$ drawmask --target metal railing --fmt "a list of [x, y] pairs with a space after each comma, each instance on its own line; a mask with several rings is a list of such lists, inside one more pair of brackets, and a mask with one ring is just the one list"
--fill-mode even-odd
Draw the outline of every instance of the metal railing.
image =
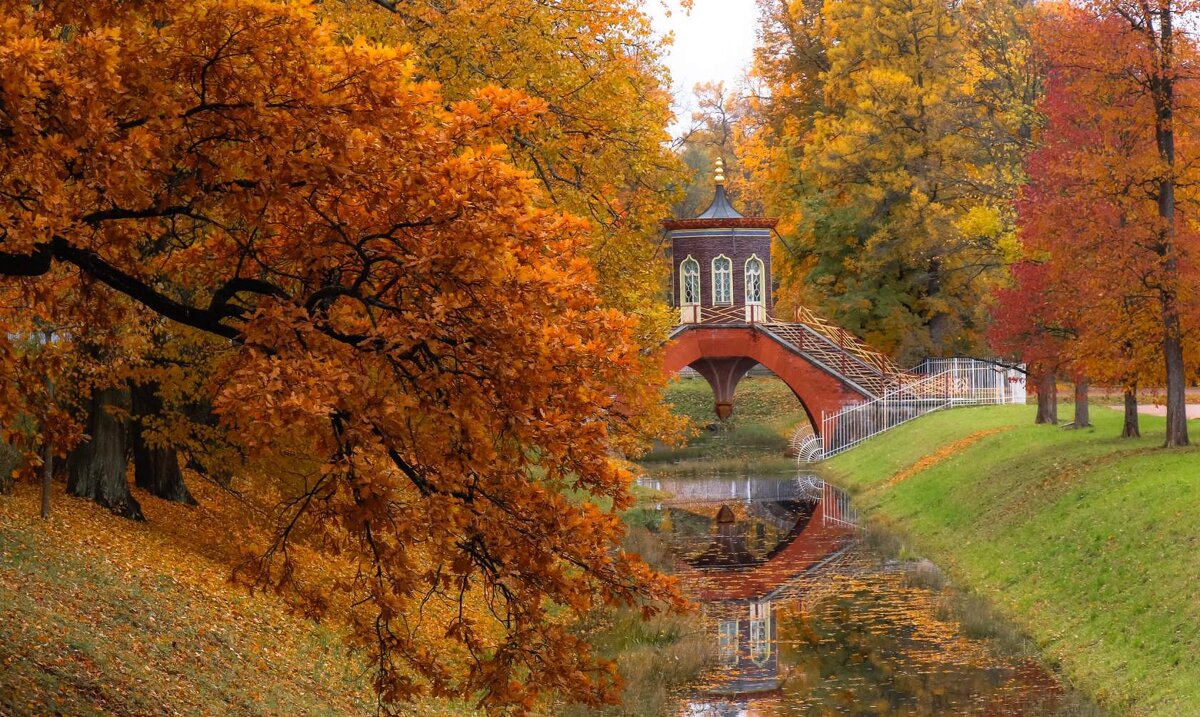
[[805, 423], [794, 432], [790, 441], [791, 454], [795, 456], [799, 463], [815, 463], [823, 459], [824, 452], [822, 439], [816, 433], [810, 424]]
[[873, 399], [851, 404], [834, 413], [822, 412], [819, 434], [810, 426], [802, 426], [792, 435], [792, 449], [800, 463], [810, 463], [826, 459], [850, 449], [879, 434], [937, 410], [959, 406], [1025, 403], [1024, 379], [1014, 380], [1018, 370], [975, 359], [959, 359], [951, 363], [939, 363], [934, 366], [944, 370], [907, 382]]
[[845, 491], [827, 483], [823, 483], [821, 500], [822, 508], [822, 517], [824, 525], [835, 525], [856, 530], [859, 525], [859, 517], [857, 511], [851, 503], [849, 495]]
[[901, 373], [900, 368], [887, 355], [875, 350], [853, 334], [811, 311], [807, 307], [799, 306], [794, 311], [795, 322], [804, 324], [825, 336], [833, 343], [855, 355], [884, 374], [894, 374]]

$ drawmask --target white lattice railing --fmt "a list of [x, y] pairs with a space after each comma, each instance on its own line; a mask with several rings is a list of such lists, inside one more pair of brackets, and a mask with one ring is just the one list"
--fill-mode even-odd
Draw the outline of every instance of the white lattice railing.
[[1020, 403], [1025, 401], [1024, 378], [1020, 370], [972, 359], [958, 359], [950, 363], [937, 363], [938, 372], [903, 384], [871, 400], [853, 403], [832, 414], [822, 412], [819, 435], [811, 426], [802, 426], [792, 435], [792, 449], [800, 462], [816, 462], [849, 450], [872, 437], [934, 411], [957, 406]]
[[834, 525], [857, 530], [859, 520], [857, 511], [851, 503], [849, 495], [844, 491], [825, 482], [822, 487], [822, 496], [821, 500], [823, 521], [825, 525]]

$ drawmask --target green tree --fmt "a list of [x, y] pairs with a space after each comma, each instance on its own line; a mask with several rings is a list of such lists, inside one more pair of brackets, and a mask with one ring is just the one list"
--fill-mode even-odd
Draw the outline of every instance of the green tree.
[[[764, 41], [756, 60], [756, 74], [764, 86], [756, 95], [761, 118], [747, 133], [752, 166], [769, 210], [785, 218], [780, 227], [790, 251], [784, 254], [785, 299], [813, 306], [903, 361], [976, 349], [983, 324], [980, 298], [993, 285], [1012, 237], [1011, 194], [1030, 115], [1025, 109], [1037, 87], [1030, 70], [1023, 15], [1017, 10], [1001, 12], [999, 3], [948, 4], [937, 0], [830, 1], [825, 3], [763, 4]], [[1008, 65], [996, 65], [995, 54], [1008, 58]]]

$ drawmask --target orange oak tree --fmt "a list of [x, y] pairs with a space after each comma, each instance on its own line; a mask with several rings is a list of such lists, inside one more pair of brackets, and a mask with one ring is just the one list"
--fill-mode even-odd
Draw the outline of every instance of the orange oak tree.
[[[470, 696], [486, 707], [527, 709], [545, 690], [592, 703], [614, 697], [615, 672], [564, 626], [564, 618], [601, 604], [679, 602], [670, 583], [617, 547], [622, 531], [615, 512], [629, 504], [629, 475], [613, 454], [642, 446], [645, 425], [659, 421], [656, 388], [644, 378], [633, 318], [600, 304], [585, 222], [543, 206], [536, 181], [508, 164], [501, 138], [538, 123], [546, 104], [518, 92], [486, 87], [459, 101], [445, 101], [434, 84], [413, 79], [413, 62], [403, 51], [342, 39], [307, 6], [266, 0], [179, 0], [143, 3], [4, 0], [0, 40], [0, 282], [5, 310], [0, 319], [0, 421], [33, 410], [36, 387], [14, 384], [22, 365], [15, 339], [31, 330], [30, 317], [61, 327], [64, 342], [117, 334], [122, 323], [157, 320], [207, 338], [215, 412], [251, 461], [290, 466], [266, 487], [277, 497], [274, 547], [250, 566], [254, 582], [307, 595], [318, 613], [329, 597], [306, 593], [305, 566], [293, 548], [300, 544], [337, 555], [352, 643], [371, 655], [383, 706], [424, 694]], [[145, 345], [121, 343], [131, 362], [145, 357]]]

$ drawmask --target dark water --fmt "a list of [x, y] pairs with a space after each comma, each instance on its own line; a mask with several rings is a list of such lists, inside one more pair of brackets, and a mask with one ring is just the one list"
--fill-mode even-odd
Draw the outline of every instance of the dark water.
[[965, 636], [959, 620], [949, 617], [945, 593], [921, 586], [911, 564], [885, 560], [861, 542], [853, 509], [842, 492], [812, 476], [786, 479], [717, 477], [709, 479], [647, 480], [642, 483], [667, 495], [657, 507], [653, 526], [676, 559], [685, 591], [702, 606], [701, 625], [711, 638], [718, 665], [682, 697], [679, 714], [692, 716], [857, 715], [962, 715], [1025, 716], [1059, 714], [1062, 689], [1053, 676], [1031, 659], [1001, 656], [985, 641]]

